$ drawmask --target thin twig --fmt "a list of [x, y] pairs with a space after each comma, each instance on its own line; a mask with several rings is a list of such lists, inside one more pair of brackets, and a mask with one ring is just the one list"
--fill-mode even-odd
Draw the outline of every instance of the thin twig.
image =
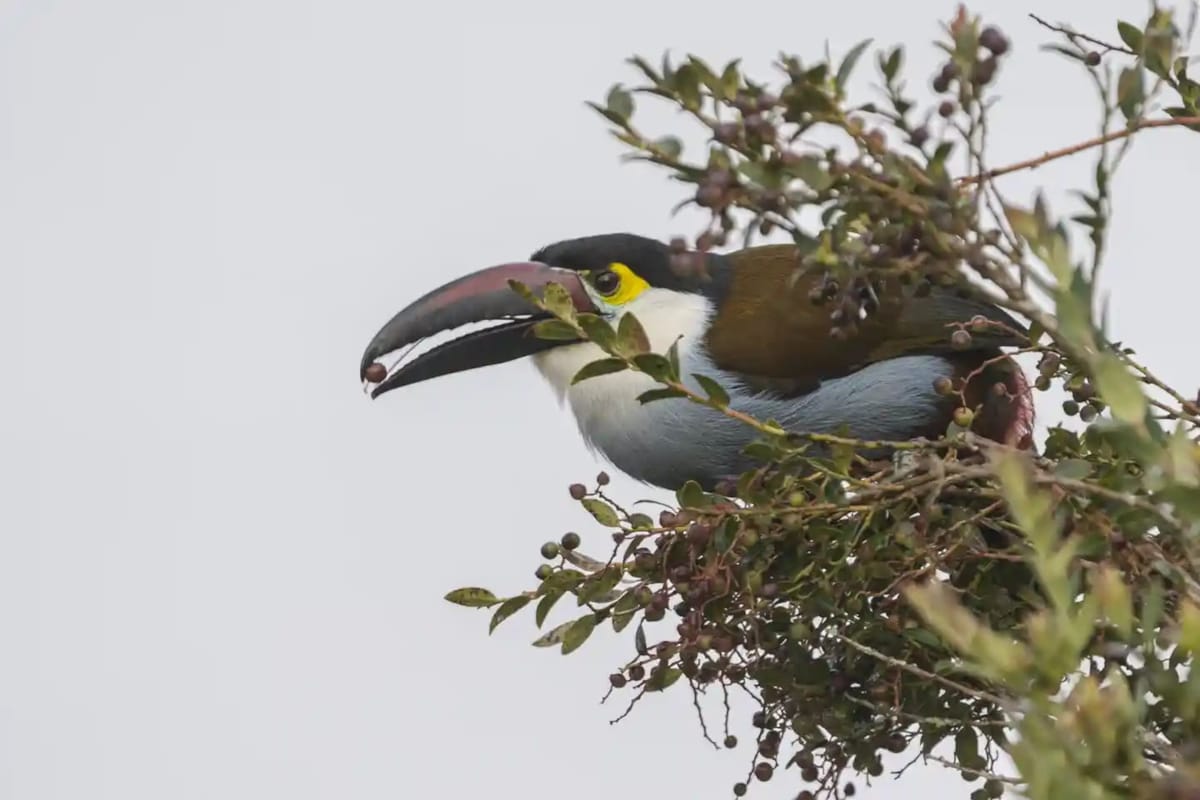
[[954, 769], [960, 772], [982, 778], [998, 781], [1012, 785], [1024, 785], [1024, 781], [1015, 778], [966, 767], [960, 764], [932, 754], [926, 757], [932, 761]]
[[1068, 28], [1052, 24], [1032, 12], [1028, 15], [1036, 22], [1052, 31], [1063, 34], [1073, 41], [1082, 40], [1102, 48], [1106, 52], [1119, 52], [1134, 56], [1138, 55], [1134, 51], [1123, 46], [1115, 45]]
[[1179, 117], [1139, 121], [1121, 130], [1108, 133], [1071, 146], [1047, 152], [1042, 155], [1002, 167], [992, 169], [982, 173], [960, 178], [958, 183], [968, 185], [1022, 170], [1036, 168], [1048, 162], [1072, 155], [1109, 142], [1126, 138], [1142, 130], [1156, 128], [1190, 125], [1200, 125], [1200, 117]]
[[865, 654], [885, 663], [924, 679], [933, 681], [968, 696], [1000, 706], [1005, 705], [1005, 700], [999, 696], [988, 692], [970, 687], [948, 678], [923, 669], [903, 660], [895, 658], [839, 633], [833, 633], [834, 638]]

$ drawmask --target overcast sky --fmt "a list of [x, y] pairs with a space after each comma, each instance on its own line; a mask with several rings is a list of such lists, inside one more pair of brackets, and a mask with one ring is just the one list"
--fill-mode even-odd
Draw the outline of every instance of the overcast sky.
[[[747, 748], [716, 754], [702, 741], [685, 691], [647, 701], [622, 725], [609, 726], [621, 705], [598, 706], [608, 672], [630, 652], [631, 639], [599, 634], [572, 658], [532, 648], [533, 615], [522, 615], [488, 639], [485, 615], [443, 603], [447, 589], [477, 583], [512, 592], [530, 586], [540, 543], [575, 527], [599, 550], [607, 542], [565, 493], [602, 466], [583, 448], [569, 416], [526, 361], [430, 382], [369, 403], [355, 379], [364, 344], [398, 308], [443, 281], [574, 235], [624, 230], [662, 237], [695, 231], [696, 218], [668, 216], [682, 189], [649, 167], [618, 165], [618, 148], [583, 102], [632, 77], [624, 57], [694, 52], [717, 62], [739, 55], [761, 75], [780, 49], [816, 58], [827, 41], [839, 54], [864, 37], [909, 44], [913, 80], [923, 82], [939, 61], [930, 43], [951, 2], [451, 2], [336, 0], [6, 0], [0, 4], [0, 709], [0, 800], [476, 797], [721, 798], [746, 767]], [[1148, 132], [1117, 183], [1118, 213], [1106, 277], [1115, 328], [1167, 379], [1195, 389], [1196, 216], [1199, 139], [1180, 130]], [[1116, 17], [1142, 19], [1143, 2], [975, 2], [1015, 40], [992, 133], [993, 163], [1021, 159], [1095, 134], [1094, 96], [1082, 74], [1036, 46], [1050, 37], [1023, 15], [1031, 10], [1113, 39]], [[1016, 199], [1043, 185], [1053, 201], [1088, 178], [1089, 156], [1003, 179]], [[969, 788], [955, 775], [920, 766], [896, 788], [885, 781], [863, 796], [895, 798]], [[801, 787], [788, 772], [752, 796], [787, 799]], [[613, 489], [624, 500], [665, 496], [617, 477]], [[650, 117], [669, 132], [671, 115]]]

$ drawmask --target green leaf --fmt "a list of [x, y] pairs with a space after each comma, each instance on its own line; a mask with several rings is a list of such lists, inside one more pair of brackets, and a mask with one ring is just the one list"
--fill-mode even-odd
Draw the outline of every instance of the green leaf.
[[1128, 48], [1136, 53], [1140, 54], [1142, 50], [1143, 40], [1143, 31], [1136, 26], [1128, 22], [1120, 21], [1117, 24], [1119, 36]]
[[1093, 590], [1099, 599], [1100, 607], [1106, 617], [1123, 636], [1129, 637], [1133, 628], [1133, 606], [1130, 592], [1120, 572], [1111, 565], [1106, 564], [1097, 571], [1093, 578]]
[[635, 591], [631, 589], [623, 593], [610, 609], [612, 626], [615, 632], [619, 633], [634, 619], [639, 608]]
[[1076, 480], [1082, 479], [1091, 474], [1092, 466], [1090, 462], [1084, 459], [1067, 459], [1057, 463], [1054, 470], [1055, 475], [1065, 478]]
[[558, 319], [548, 319], [535, 324], [532, 329], [534, 335], [539, 338], [548, 340], [571, 341], [579, 339], [578, 333], [570, 324]]
[[643, 656], [648, 655], [648, 648], [643, 623], [639, 623], [639, 624], [635, 631], [635, 650], [638, 654]]
[[563, 635], [561, 652], [565, 655], [579, 648], [590, 636], [597, 624], [596, 615], [592, 612], [571, 623]]
[[844, 88], [857, 62], [863, 53], [873, 40], [869, 38], [860, 42], [850, 49], [843, 59], [838, 68], [835, 79], [835, 84], [840, 90]]
[[738, 523], [737, 519], [733, 517], [729, 517], [717, 528], [714, 536], [713, 543], [715, 549], [718, 554], [725, 554], [734, 543], [738, 527]]
[[588, 578], [579, 588], [576, 593], [579, 605], [592, 601], [612, 591], [620, 581], [624, 573], [622, 569], [615, 565], [610, 565]]
[[674, 73], [673, 80], [675, 92], [684, 108], [690, 110], [698, 110], [701, 104], [700, 83], [701, 77], [696, 68], [690, 62], [680, 66]]
[[687, 397], [687, 393], [674, 388], [667, 387], [649, 390], [638, 395], [637, 399], [642, 405], [664, 399]]
[[670, 365], [671, 374], [676, 375], [680, 374], [680, 363], [678, 349], [679, 342], [682, 337], [677, 337], [668, 350], [667, 354], [667, 358]]
[[1141, 66], [1135, 65], [1125, 68], [1120, 74], [1117, 85], [1117, 101], [1120, 109], [1127, 120], [1134, 120], [1140, 116], [1143, 102], [1145, 98], [1145, 90]]
[[522, 594], [510, 598], [502, 603], [496, 610], [489, 624], [489, 634], [493, 632], [500, 624], [515, 613], [520, 610], [532, 600], [532, 595]]
[[677, 500], [681, 508], [701, 508], [709, 505], [707, 497], [698, 483], [693, 480], [688, 480], [677, 490], [676, 495]]
[[590, 573], [594, 573], [603, 569], [607, 566], [607, 562], [602, 562], [595, 559], [582, 553], [578, 550], [564, 550], [561, 551], [562, 557], [567, 561]]
[[622, 371], [629, 367], [623, 359], [615, 358], [606, 358], [591, 362], [582, 367], [572, 380], [573, 385], [591, 378]]
[[664, 356], [652, 353], [643, 353], [633, 357], [633, 361], [639, 370], [656, 380], [669, 380], [673, 377], [670, 370], [670, 362]]
[[558, 317], [570, 320], [575, 319], [576, 313], [573, 300], [568, 290], [560, 284], [552, 282], [546, 285], [543, 291], [543, 303], [548, 311]]
[[541, 636], [531, 644], [535, 647], [548, 647], [561, 644], [564, 640], [566, 632], [575, 624], [576, 620], [573, 620], [562, 623]]
[[652, 674], [645, 684], [645, 691], [650, 692], [654, 692], [663, 691], [679, 679], [682, 674], [681, 669], [658, 666], [652, 673]]
[[727, 64], [722, 73], [720, 80], [720, 94], [723, 99], [728, 100], [734, 99], [741, 84], [741, 77], [739, 67], [740, 59], [735, 59]]
[[468, 607], [487, 607], [493, 605], [501, 601], [492, 592], [486, 589], [477, 587], [464, 587], [452, 591], [446, 594], [444, 599], [455, 604]]
[[892, 81], [899, 72], [903, 62], [903, 48], [898, 46], [891, 51], [885, 61], [881, 61], [881, 72], [888, 81]]
[[618, 347], [623, 354], [631, 356], [648, 352], [650, 348], [650, 343], [647, 335], [643, 327], [633, 314], [627, 312], [620, 317], [617, 332], [617, 341]]
[[535, 623], [538, 628], [541, 628], [546, 618], [554, 606], [565, 593], [565, 590], [557, 589], [548, 592], [541, 598], [535, 610]]
[[1200, 656], [1200, 609], [1191, 600], [1185, 599], [1181, 604], [1179, 615], [1179, 622], [1178, 643], [1180, 648], [1193, 657]]
[[587, 336], [589, 340], [595, 343], [603, 349], [611, 349], [616, 341], [616, 334], [608, 320], [599, 315], [587, 312], [577, 314], [576, 322]]
[[697, 373], [692, 375], [703, 389], [711, 401], [721, 407], [728, 407], [730, 400], [728, 393], [714, 380], [702, 374]]
[[1146, 413], [1148, 409], [1148, 401], [1138, 382], [1118, 357], [1111, 353], [1105, 352], [1098, 357], [1094, 366], [1094, 376], [1099, 394], [1108, 405], [1114, 417], [1132, 426], [1140, 428], [1144, 425]]
[[629, 525], [636, 530], [643, 530], [655, 527], [655, 522], [651, 516], [644, 514], [635, 512], [628, 516]]
[[554, 570], [551, 575], [542, 581], [535, 594], [541, 595], [558, 590], [566, 591], [572, 589], [582, 581], [585, 576], [577, 570], [569, 569]]
[[617, 527], [620, 523], [620, 519], [616, 511], [607, 503], [597, 498], [584, 498], [581, 503], [601, 525], [608, 527]]
[[666, 136], [655, 140], [652, 145], [666, 158], [672, 160], [678, 159], [682, 152], [683, 146], [681, 141], [677, 137], [671, 136]]
[[606, 107], [609, 112], [626, 121], [634, 113], [634, 102], [631, 94], [623, 89], [620, 84], [612, 86], [606, 98]]
[[970, 769], [981, 769], [986, 767], [986, 762], [981, 756], [979, 752], [977, 735], [974, 729], [969, 727], [963, 727], [955, 736], [955, 760], [961, 765]]

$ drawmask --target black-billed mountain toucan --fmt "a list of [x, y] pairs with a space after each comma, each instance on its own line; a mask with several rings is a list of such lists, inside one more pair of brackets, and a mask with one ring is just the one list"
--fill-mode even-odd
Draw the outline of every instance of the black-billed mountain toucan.
[[[607, 234], [559, 242], [535, 252], [528, 261], [500, 265], [465, 276], [428, 293], [394, 316], [369, 343], [361, 361], [360, 379], [375, 384], [372, 396], [434, 377], [529, 356], [574, 413], [585, 441], [631, 477], [666, 488], [677, 488], [690, 478], [709, 488], [756, 465], [741, 450], [758, 435], [752, 428], [715, 410], [683, 400], [640, 403], [637, 396], [660, 385], [641, 372], [623, 371], [570, 383], [581, 367], [608, 355], [590, 342], [537, 339], [530, 328], [546, 316], [509, 288], [515, 278], [537, 292], [553, 281], [568, 290], [578, 310], [603, 314], [613, 322], [629, 311], [642, 323], [654, 352], [664, 353], [677, 339], [682, 377], [700, 392], [691, 375], [698, 372], [714, 379], [730, 393], [731, 407], [798, 432], [845, 434], [858, 439], [899, 440], [943, 435], [961, 401], [934, 387], [942, 377], [957, 382], [968, 376], [967, 404], [981, 408], [972, 425], [982, 436], [1027, 447], [1032, 421], [1031, 395], [1019, 367], [998, 348], [1019, 345], [1022, 326], [997, 307], [936, 286], [925, 294], [890, 290], [880, 294], [877, 308], [846, 337], [830, 337], [830, 309], [814, 305], [809, 296], [817, 282], [816, 276], [796, 275], [796, 251], [792, 245], [763, 245], [728, 254], [705, 253], [702, 272], [675, 269], [669, 245], [631, 234]], [[452, 339], [388, 371], [378, 360], [438, 333], [485, 320], [502, 323]], [[975, 325], [968, 341], [952, 341], [956, 323], [968, 323], [979, 316], [1000, 325]]]

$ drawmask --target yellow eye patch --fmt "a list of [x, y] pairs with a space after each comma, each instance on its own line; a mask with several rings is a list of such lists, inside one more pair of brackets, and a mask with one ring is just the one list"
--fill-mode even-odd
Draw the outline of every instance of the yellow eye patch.
[[[608, 265], [607, 270], [617, 277], [618, 281], [615, 289], [607, 293], [600, 291], [605, 301], [611, 305], [618, 306], [628, 303], [635, 299], [651, 286], [627, 265], [620, 262], [614, 262]], [[599, 281], [600, 285], [606, 281]], [[596, 289], [602, 288], [598, 284]]]

